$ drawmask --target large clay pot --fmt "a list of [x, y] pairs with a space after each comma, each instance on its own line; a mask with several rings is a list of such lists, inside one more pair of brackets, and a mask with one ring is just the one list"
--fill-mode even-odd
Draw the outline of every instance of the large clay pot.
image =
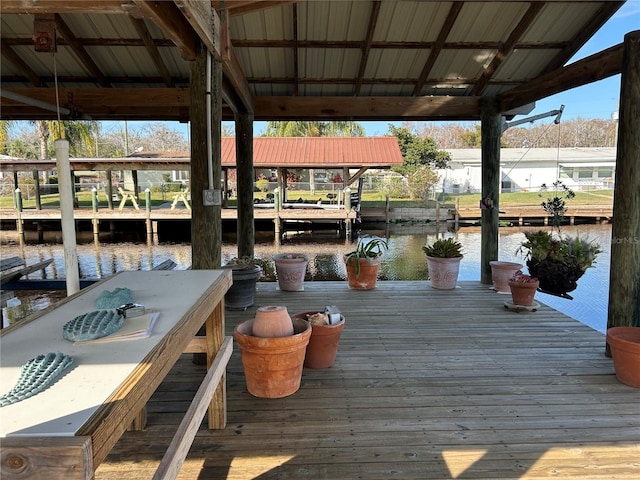
[[445, 258], [427, 256], [428, 274], [433, 288], [446, 290], [455, 289], [459, 273], [459, 265], [463, 257]]
[[256, 265], [228, 265], [221, 267], [224, 269], [231, 269], [233, 282], [225, 295], [225, 307], [231, 310], [244, 310], [254, 304], [254, 299], [257, 281], [261, 274], [262, 270], [260, 266]]
[[614, 366], [616, 377], [620, 382], [636, 388], [640, 388], [640, 327], [612, 327], [607, 330], [607, 342], [610, 348]]
[[381, 261], [379, 258], [373, 259], [369, 259], [359, 258], [359, 274], [356, 274], [355, 259], [350, 259], [346, 264], [348, 286], [350, 289], [363, 290], [367, 290], [374, 289], [377, 284], [377, 279]]
[[264, 306], [257, 309], [252, 328], [252, 334], [255, 336], [269, 338], [284, 337], [293, 335], [294, 331], [292, 320], [285, 306]]
[[308, 257], [302, 254], [296, 253], [294, 254], [280, 254], [272, 255], [276, 269], [276, 274], [280, 290], [287, 291], [304, 291], [304, 282], [308, 261]]
[[253, 320], [245, 321], [234, 328], [234, 338], [240, 348], [247, 389], [251, 395], [262, 398], [279, 398], [288, 396], [296, 392], [300, 387], [304, 360], [307, 346], [311, 333], [311, 324], [301, 319], [293, 319], [294, 335], [285, 337], [269, 338], [256, 337], [252, 333]]
[[539, 285], [538, 281], [526, 283], [520, 282], [508, 282], [512, 297], [513, 304], [518, 305], [525, 306], [529, 306], [533, 305], [534, 296]]
[[[338, 323], [331, 325], [312, 325], [312, 331], [310, 339], [306, 349], [306, 354], [304, 364], [305, 367], [315, 369], [329, 368], [335, 363], [341, 334], [345, 325], [345, 320], [343, 315]], [[311, 315], [318, 313], [315, 311], [294, 314], [293, 318], [307, 319]]]
[[499, 293], [510, 293], [509, 281], [517, 271], [522, 269], [523, 265], [515, 262], [497, 261], [490, 261], [492, 276], [493, 288]]

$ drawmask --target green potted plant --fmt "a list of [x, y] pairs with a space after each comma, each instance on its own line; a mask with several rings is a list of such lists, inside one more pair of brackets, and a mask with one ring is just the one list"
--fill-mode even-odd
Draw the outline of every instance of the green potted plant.
[[459, 272], [459, 264], [463, 257], [461, 243], [451, 237], [444, 239], [438, 239], [431, 244], [421, 247], [427, 258], [428, 272], [432, 287], [436, 289], [455, 289]]
[[234, 256], [222, 269], [231, 269], [232, 275], [233, 283], [225, 295], [225, 307], [232, 310], [244, 310], [254, 304], [254, 300], [256, 284], [262, 273], [263, 269], [261, 265], [262, 261], [248, 256], [240, 258]]
[[538, 278], [540, 283], [539, 287], [541, 291], [565, 298], [572, 299], [567, 293], [577, 289], [577, 281], [585, 272], [588, 268], [592, 267], [598, 254], [601, 253], [600, 245], [593, 241], [577, 236], [573, 237], [561, 235], [561, 224], [567, 210], [566, 201], [575, 197], [574, 192], [559, 181], [554, 183], [555, 195], [546, 199], [541, 204], [542, 208], [551, 216], [551, 232], [541, 230], [524, 233], [526, 239], [522, 243], [516, 252], [524, 256], [530, 274]]
[[388, 248], [388, 243], [384, 240], [380, 238], [363, 237], [358, 240], [355, 250], [344, 255], [344, 259], [347, 273], [348, 284], [349, 288], [360, 290], [367, 290], [375, 288], [381, 260], [380, 258]]

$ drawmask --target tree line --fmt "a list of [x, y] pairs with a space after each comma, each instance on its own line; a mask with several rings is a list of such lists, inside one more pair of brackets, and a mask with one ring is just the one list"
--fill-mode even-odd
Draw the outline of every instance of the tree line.
[[[0, 154], [23, 158], [48, 158], [53, 156], [53, 141], [58, 138], [66, 138], [70, 140], [71, 155], [77, 157], [98, 157], [107, 158], [128, 156], [138, 151], [165, 151], [182, 152], [189, 151], [189, 139], [164, 123], [150, 122], [137, 129], [104, 130], [99, 122], [63, 121], [61, 127], [56, 121], [14, 122], [0, 121]], [[502, 147], [508, 148], [608, 147], [615, 147], [617, 138], [617, 120], [579, 118], [572, 120], [565, 120], [556, 126], [551, 120], [529, 125], [509, 128], [502, 134]], [[402, 127], [417, 137], [431, 140], [438, 149], [480, 148], [480, 125], [476, 123], [403, 122]], [[365, 136], [365, 128], [358, 122], [288, 122], [268, 122], [263, 136]], [[234, 136], [234, 129], [223, 124], [222, 136]], [[389, 124], [386, 135], [394, 135], [395, 125]]]

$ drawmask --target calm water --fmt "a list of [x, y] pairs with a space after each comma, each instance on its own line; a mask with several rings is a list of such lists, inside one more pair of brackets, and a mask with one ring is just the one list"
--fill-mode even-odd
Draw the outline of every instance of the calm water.
[[[380, 280], [427, 280], [426, 261], [421, 247], [441, 236], [455, 236], [464, 246], [464, 258], [460, 266], [460, 280], [478, 281], [480, 277], [480, 229], [475, 227], [462, 228], [457, 234], [446, 232], [438, 233], [433, 225], [393, 226], [386, 229], [362, 231], [361, 235], [375, 235], [388, 239], [390, 248], [384, 255], [380, 276]], [[602, 332], [606, 331], [609, 276], [609, 262], [611, 225], [583, 225], [578, 227], [565, 227], [562, 233], [585, 236], [600, 243], [603, 249], [595, 268], [589, 269], [578, 283], [578, 289], [571, 293], [575, 300], [569, 300], [541, 293], [536, 293], [536, 299]], [[89, 235], [89, 243], [77, 245], [81, 278], [102, 278], [123, 270], [148, 270], [164, 260], [170, 259], [177, 263], [176, 269], [187, 269], [191, 264], [191, 244], [104, 243], [94, 244]], [[306, 281], [339, 280], [347, 278], [342, 256], [354, 248], [354, 241], [346, 239], [335, 231], [287, 232], [280, 241], [275, 241], [272, 234], [264, 234], [264, 238], [256, 240], [255, 255], [269, 262], [264, 281], [275, 281], [271, 257], [273, 253], [303, 252], [311, 256]], [[55, 260], [44, 272], [45, 278], [64, 278], [63, 248], [58, 233], [47, 243], [38, 244], [28, 239], [21, 245], [15, 232], [3, 231], [0, 239], [2, 247], [1, 257], [22, 256], [29, 265], [50, 258]], [[529, 228], [500, 228], [499, 244], [500, 260], [524, 263], [516, 251], [524, 236], [522, 232]], [[20, 292], [26, 310], [44, 308], [60, 297], [49, 292]], [[224, 242], [222, 248], [223, 264], [237, 254], [234, 238]], [[34, 273], [28, 278], [43, 278], [41, 273]]]

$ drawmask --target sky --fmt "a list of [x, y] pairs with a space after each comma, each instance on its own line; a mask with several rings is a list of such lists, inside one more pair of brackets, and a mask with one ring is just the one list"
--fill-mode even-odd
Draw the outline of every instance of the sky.
[[[525, 116], [515, 116], [514, 120], [536, 115], [559, 109], [561, 105], [565, 105], [562, 118], [568, 120], [577, 118], [594, 119], [611, 119], [618, 109], [620, 86], [620, 74], [594, 83], [573, 89], [539, 100], [533, 110]], [[576, 54], [568, 63], [569, 64], [623, 42], [625, 33], [640, 29], [640, 0], [628, 0], [608, 21]], [[358, 121], [366, 130], [366, 136], [381, 136], [387, 133], [389, 123], [400, 126], [402, 122], [368, 122]], [[188, 124], [181, 124], [173, 121], [168, 127], [182, 132], [188, 137]], [[254, 122], [254, 136], [259, 136], [265, 132], [267, 122]], [[103, 122], [103, 129], [111, 129], [122, 130], [121, 122]], [[129, 122], [128, 129], [134, 129], [143, 122]], [[233, 129], [234, 122], [222, 122]]]

